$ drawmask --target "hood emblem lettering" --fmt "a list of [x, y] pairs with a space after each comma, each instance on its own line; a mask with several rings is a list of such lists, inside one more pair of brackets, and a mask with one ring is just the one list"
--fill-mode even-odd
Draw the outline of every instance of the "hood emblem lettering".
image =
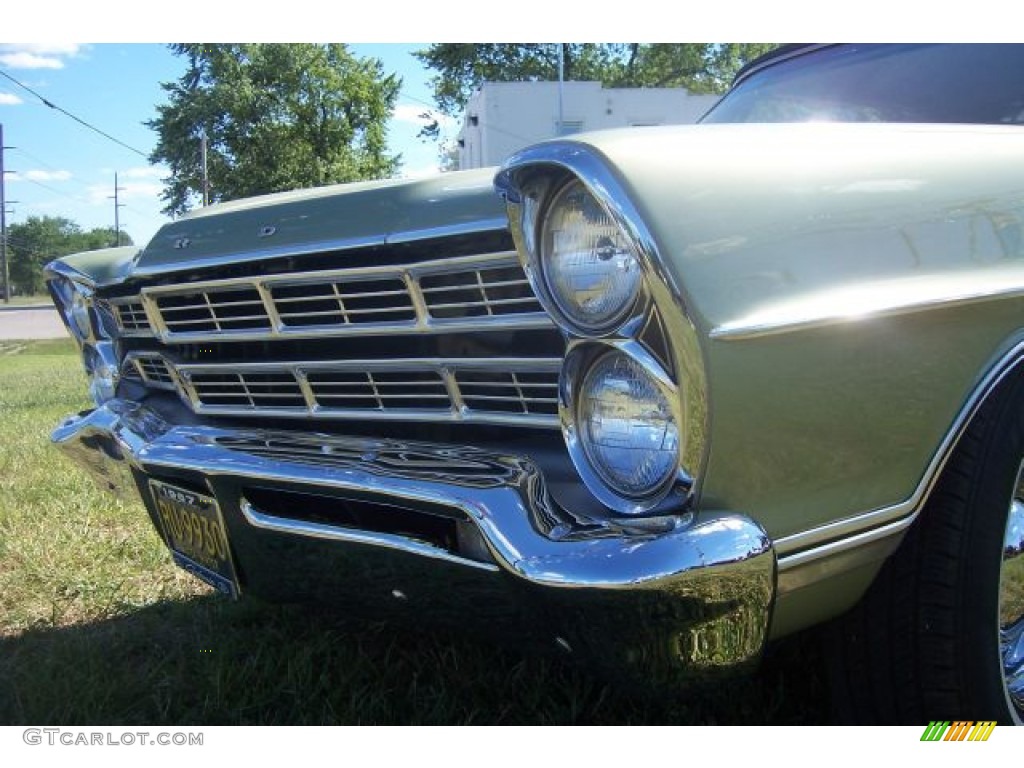
[[173, 248], [178, 249], [183, 249], [188, 248], [191, 244], [190, 239], [186, 237], [182, 237], [175, 240]]

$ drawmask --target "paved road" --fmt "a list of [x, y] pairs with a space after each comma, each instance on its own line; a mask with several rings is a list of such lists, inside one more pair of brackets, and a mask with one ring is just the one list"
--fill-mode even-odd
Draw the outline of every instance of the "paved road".
[[44, 306], [13, 309], [5, 308], [0, 302], [0, 340], [17, 340], [63, 338], [67, 336], [67, 332], [56, 311], [52, 307]]

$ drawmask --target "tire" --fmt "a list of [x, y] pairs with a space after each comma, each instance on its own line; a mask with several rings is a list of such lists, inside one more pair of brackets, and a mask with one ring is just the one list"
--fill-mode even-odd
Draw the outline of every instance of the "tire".
[[1021, 722], [1024, 697], [1018, 688], [1024, 675], [1024, 661], [1005, 672], [1003, 655], [1010, 628], [1018, 641], [1010, 644], [1024, 655], [1024, 642], [1020, 642], [1024, 601], [1024, 415], [1024, 376], [1005, 381], [986, 401], [963, 434], [919, 516], [896, 553], [888, 561], [859, 605], [826, 629], [826, 640], [835, 712], [839, 720], [867, 724], [928, 724], [931, 720]]

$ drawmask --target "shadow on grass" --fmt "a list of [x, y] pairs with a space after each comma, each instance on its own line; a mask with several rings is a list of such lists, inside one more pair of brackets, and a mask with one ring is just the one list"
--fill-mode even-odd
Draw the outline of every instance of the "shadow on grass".
[[293, 607], [271, 606], [256, 602], [228, 603], [213, 596], [183, 602], [163, 602], [126, 615], [78, 626], [34, 630], [0, 640], [0, 724], [46, 723], [63, 725], [342, 724], [492, 724], [612, 724], [819, 723], [827, 716], [826, 694], [814, 644], [803, 637], [772, 648], [758, 677], [670, 701], [638, 700], [620, 693], [554, 656], [522, 653], [439, 632], [421, 633], [404, 623], [359, 624]]

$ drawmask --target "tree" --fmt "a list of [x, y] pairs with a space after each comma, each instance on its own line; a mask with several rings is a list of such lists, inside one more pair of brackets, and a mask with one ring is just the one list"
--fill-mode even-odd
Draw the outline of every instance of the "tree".
[[[595, 80], [607, 87], [684, 87], [694, 93], [719, 93], [726, 89], [742, 64], [776, 47], [772, 44], [563, 44], [563, 76], [565, 80]], [[462, 111], [473, 91], [486, 81], [558, 80], [559, 46], [552, 44], [435, 44], [415, 54], [424, 64], [438, 73], [431, 80], [435, 100], [443, 113], [453, 116]], [[439, 133], [435, 125], [423, 130], [426, 135], [436, 137]]]
[[163, 84], [169, 102], [157, 107], [158, 117], [146, 124], [158, 131], [159, 141], [149, 160], [166, 163], [172, 171], [162, 195], [166, 213], [179, 214], [191, 208], [202, 196], [201, 136], [207, 137], [207, 168], [213, 202], [284, 190], [390, 176], [397, 170], [399, 159], [386, 153], [386, 126], [402, 81], [394, 75], [385, 75], [380, 60], [357, 58], [343, 44], [173, 44], [170, 49], [188, 60], [187, 72], [177, 81]]
[[[21, 293], [41, 293], [44, 289], [43, 267], [51, 260], [72, 253], [111, 246], [116, 241], [113, 228], [96, 228], [84, 232], [77, 223], [64, 217], [34, 216], [22, 222], [9, 225], [7, 238], [10, 278], [15, 291]], [[132, 245], [131, 239], [126, 233], [121, 232], [121, 245]]]

